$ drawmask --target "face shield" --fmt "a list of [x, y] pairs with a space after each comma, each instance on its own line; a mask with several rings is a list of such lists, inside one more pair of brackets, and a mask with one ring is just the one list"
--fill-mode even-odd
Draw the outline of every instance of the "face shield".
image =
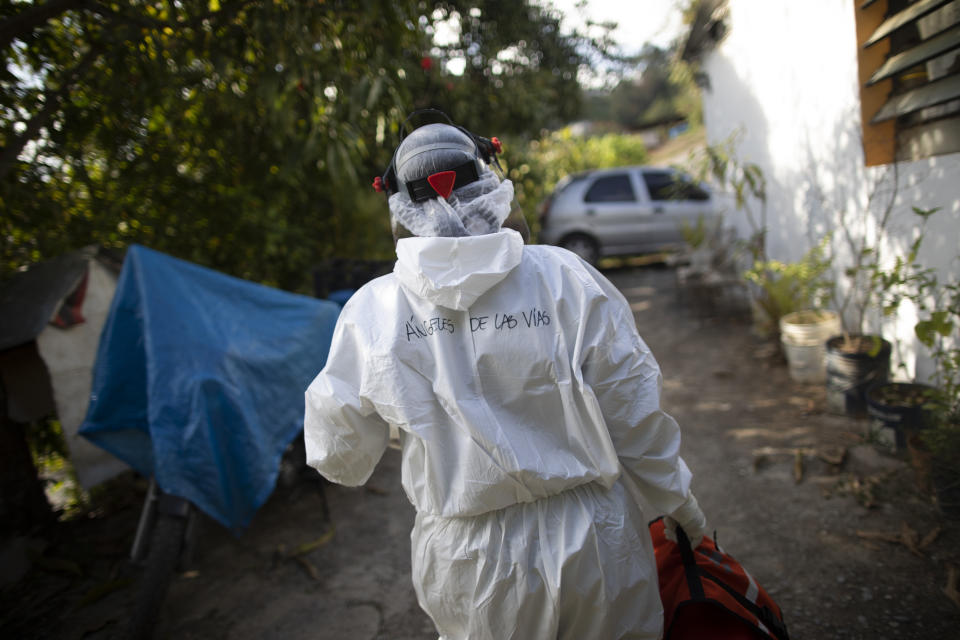
[[[506, 218], [502, 224], [502, 228], [508, 228], [520, 233], [525, 243], [528, 243], [530, 238], [530, 230], [525, 217], [517, 199], [515, 189], [510, 205], [510, 210]], [[510, 183], [512, 188], [512, 182], [504, 176], [499, 164], [498, 163], [490, 167], [502, 182]]]
[[483, 160], [477, 142], [462, 130], [453, 126], [439, 123], [426, 125], [411, 132], [398, 147], [393, 161], [397, 191], [388, 198], [394, 240], [409, 236], [430, 237], [457, 237], [495, 233], [503, 227], [512, 228], [521, 233], [525, 241], [529, 238], [529, 229], [514, 196], [513, 184]]

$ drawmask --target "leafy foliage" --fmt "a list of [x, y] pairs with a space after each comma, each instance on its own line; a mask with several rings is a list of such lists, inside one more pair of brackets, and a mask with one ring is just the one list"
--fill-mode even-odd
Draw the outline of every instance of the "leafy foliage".
[[612, 89], [593, 92], [587, 100], [586, 114], [589, 119], [613, 123], [626, 130], [636, 130], [668, 124], [684, 119], [695, 126], [702, 122], [702, 110], [699, 90], [687, 68], [670, 50], [647, 45], [631, 63], [637, 71], [620, 80]]
[[776, 260], [757, 260], [745, 274], [746, 280], [758, 287], [754, 299], [763, 314], [763, 323], [759, 328], [769, 335], [778, 335], [780, 318], [788, 314], [799, 311], [820, 309], [831, 294], [834, 284], [829, 277], [831, 270], [831, 262], [826, 255], [826, 249], [830, 241], [829, 234], [817, 245], [810, 248], [798, 262], [786, 263]]
[[920, 256], [928, 221], [940, 208], [924, 208], [913, 206], [912, 211], [920, 220], [915, 237], [904, 257], [899, 255], [890, 263], [883, 263], [876, 251], [865, 247], [855, 265], [847, 274], [864, 283], [863, 297], [881, 309], [884, 316], [893, 316], [904, 301], [912, 302], [917, 312], [917, 321], [913, 328], [918, 341], [928, 349], [934, 365], [934, 374], [931, 381], [936, 389], [930, 405], [936, 417], [933, 428], [924, 431], [923, 439], [934, 453], [951, 462], [957, 474], [955, 463], [960, 457], [960, 341], [956, 332], [960, 324], [960, 283], [951, 280], [943, 281], [935, 269], [925, 266]]
[[347, 3], [241, 2], [218, 5], [205, 2], [147, 2], [67, 12], [31, 33], [26, 46], [12, 44], [13, 62], [43, 85], [30, 90], [21, 83], [3, 83], [19, 109], [4, 112], [7, 161], [14, 150], [9, 132], [40, 118], [62, 88], [70, 87], [31, 144], [4, 176], [2, 197], [10, 214], [1, 233], [16, 246], [4, 251], [5, 268], [91, 242], [115, 246], [137, 242], [246, 277], [291, 287], [303, 277], [300, 271], [319, 253], [332, 250], [328, 238], [337, 237], [348, 251], [357, 241], [344, 231], [352, 225], [350, 185], [369, 154], [369, 136], [406, 102], [395, 54], [420, 42], [419, 34], [395, 27], [409, 21], [412, 6], [385, 2], [362, 8]]
[[669, 51], [648, 44], [639, 55], [639, 62], [642, 72], [636, 79], [623, 81], [611, 93], [611, 107], [613, 120], [635, 129], [654, 123], [681, 118], [686, 116], [682, 99], [692, 84], [678, 82], [672, 71], [672, 64]]
[[960, 341], [956, 330], [960, 327], [960, 282], [941, 283], [934, 276], [928, 282], [927, 291], [933, 294], [935, 305], [922, 307], [922, 315], [915, 327], [916, 336], [930, 351], [936, 367], [933, 381], [937, 386], [938, 394], [933, 404], [936, 417], [934, 427], [925, 431], [923, 435], [926, 444], [943, 463], [945, 472], [951, 475], [955, 487], [960, 480], [960, 468], [956, 465], [960, 457]]
[[[92, 242], [119, 248], [135, 242], [233, 274], [289, 289], [306, 289], [311, 266], [330, 257], [386, 258], [392, 251], [385, 203], [367, 185], [388, 163], [402, 119], [415, 107], [435, 105], [482, 135], [535, 134], [541, 127], [573, 117], [579, 106], [578, 68], [587, 62], [584, 37], [559, 33], [559, 16], [528, 1], [419, 2], [415, 0], [297, 2], [293, 0], [140, 0], [129, 3], [51, 0], [39, 5], [6, 0], [0, 3], [0, 45], [7, 63], [0, 78], [0, 243], [0, 278], [25, 265]], [[436, 49], [432, 40], [434, 25], [456, 16], [462, 28], [455, 42]], [[451, 74], [445, 63], [458, 58], [466, 64], [462, 75]]]
[[[560, 27], [561, 15], [555, 10], [532, 3], [507, 0], [456, 1], [435, 3], [431, 17], [436, 27], [453, 33], [449, 40], [433, 45], [422, 61], [420, 73], [410, 73], [410, 83], [417, 107], [434, 106], [457, 116], [459, 121], [469, 122], [472, 129], [485, 135], [532, 134], [542, 129], [559, 127], [580, 115], [581, 92], [576, 78], [581, 68], [589, 64], [591, 54], [608, 55], [610, 41], [591, 38], [579, 32], [564, 34]], [[450, 67], [463, 67], [462, 75], [450, 75]], [[421, 17], [421, 26], [429, 26], [426, 17]]]

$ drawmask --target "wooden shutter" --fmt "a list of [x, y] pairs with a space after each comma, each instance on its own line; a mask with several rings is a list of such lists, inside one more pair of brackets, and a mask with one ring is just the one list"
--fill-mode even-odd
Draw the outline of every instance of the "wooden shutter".
[[859, 72], [866, 165], [886, 164], [898, 160], [909, 160], [960, 151], [960, 0], [855, 0], [859, 51]]

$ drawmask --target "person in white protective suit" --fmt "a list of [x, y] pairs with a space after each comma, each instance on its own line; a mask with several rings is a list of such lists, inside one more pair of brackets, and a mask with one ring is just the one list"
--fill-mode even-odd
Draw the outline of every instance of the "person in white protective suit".
[[392, 428], [398, 434], [402, 453], [402, 485], [417, 514], [411, 536], [414, 585], [420, 605], [433, 620], [441, 639], [498, 640], [660, 638], [662, 613], [648, 520], [641, 504], [667, 516], [668, 529], [681, 524], [692, 541], [702, 540], [707, 522], [690, 489], [691, 474], [679, 454], [680, 434], [676, 422], [660, 408], [661, 375], [657, 362], [639, 335], [628, 302], [606, 278], [571, 252], [551, 246], [526, 245], [520, 232], [503, 227], [514, 202], [512, 185], [484, 163], [486, 140], [449, 124], [431, 124], [414, 130], [399, 145], [392, 164], [389, 205], [395, 230], [399, 230], [394, 271], [361, 287], [342, 310], [326, 365], [306, 391], [305, 440], [308, 463], [333, 482], [351, 486], [365, 484], [388, 445]]

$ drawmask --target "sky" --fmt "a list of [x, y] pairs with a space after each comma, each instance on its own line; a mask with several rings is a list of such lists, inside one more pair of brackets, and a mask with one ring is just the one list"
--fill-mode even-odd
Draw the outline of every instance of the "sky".
[[[614, 21], [618, 23], [618, 27], [613, 33], [614, 38], [627, 54], [637, 53], [646, 42], [662, 47], [667, 46], [676, 36], [682, 27], [680, 11], [677, 7], [678, 0], [587, 0], [586, 15], [595, 21]], [[577, 0], [550, 0], [553, 5], [564, 14], [571, 24], [582, 24], [582, 20], [574, 9]]]
[[[551, 4], [564, 15], [562, 29], [569, 30], [584, 25], [587, 19], [597, 22], [616, 22], [618, 26], [611, 34], [620, 47], [620, 53], [627, 55], [637, 54], [647, 42], [665, 49], [677, 36], [683, 28], [680, 9], [676, 6], [683, 0], [588, 0], [582, 13], [576, 7], [578, 0], [534, 0], [544, 4]], [[583, 70], [580, 80], [584, 86], [597, 88], [619, 75], [622, 71], [601, 69]], [[437, 44], [449, 43], [455, 38], [460, 26], [453, 21], [445, 25], [439, 23], [434, 39]], [[447, 62], [447, 71], [458, 75], [462, 73], [465, 61], [456, 59]]]

